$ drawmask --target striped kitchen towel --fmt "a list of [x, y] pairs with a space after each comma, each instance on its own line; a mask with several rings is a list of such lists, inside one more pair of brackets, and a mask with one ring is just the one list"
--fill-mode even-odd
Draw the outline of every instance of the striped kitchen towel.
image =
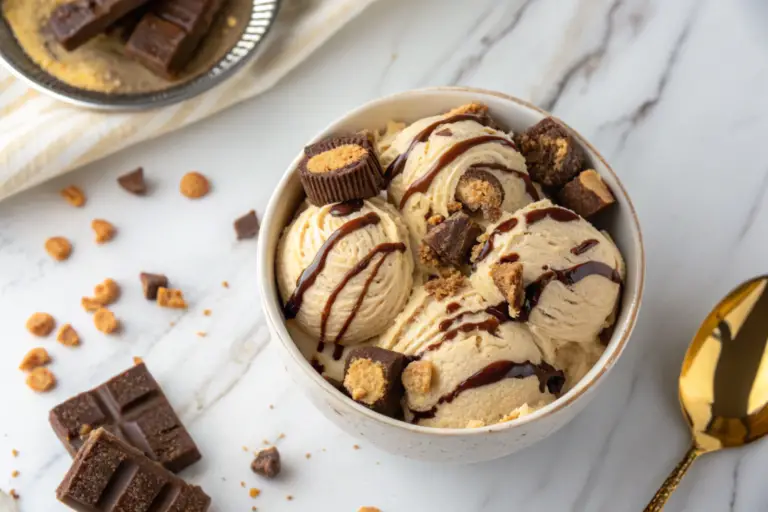
[[261, 53], [253, 63], [226, 82], [200, 96], [172, 106], [140, 113], [112, 113], [92, 111], [64, 104], [35, 91], [0, 67], [0, 200], [8, 196], [145, 140], [154, 138], [200, 120], [268, 89], [307, 57], [343, 26], [376, 0], [284, 0], [282, 9]]

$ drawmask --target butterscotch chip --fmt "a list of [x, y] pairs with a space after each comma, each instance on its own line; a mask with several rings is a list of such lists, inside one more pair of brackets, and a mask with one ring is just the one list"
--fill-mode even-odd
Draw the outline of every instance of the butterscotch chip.
[[425, 283], [425, 291], [434, 297], [436, 301], [441, 301], [446, 298], [457, 294], [467, 283], [466, 279], [460, 272], [454, 272], [446, 276], [431, 280]]
[[82, 307], [88, 312], [93, 312], [99, 309], [103, 305], [99, 301], [94, 298], [82, 297], [81, 302]]
[[208, 194], [210, 188], [210, 184], [207, 178], [199, 172], [190, 172], [183, 176], [180, 183], [180, 190], [183, 195], [191, 199], [196, 199], [201, 198]]
[[48, 391], [54, 387], [56, 383], [56, 379], [51, 371], [44, 367], [36, 367], [27, 375], [26, 383], [33, 391], [40, 392], [44, 392]]
[[76, 331], [69, 323], [62, 325], [57, 334], [57, 341], [63, 345], [71, 347], [79, 345], [80, 341], [79, 335]]
[[433, 372], [433, 364], [427, 360], [421, 360], [410, 363], [403, 372], [402, 378], [403, 384], [406, 390], [413, 393], [424, 394], [429, 392], [431, 388]]
[[120, 324], [112, 312], [105, 308], [101, 308], [94, 313], [94, 324], [99, 331], [107, 334], [111, 334], [118, 330]]
[[72, 245], [65, 237], [52, 237], [45, 241], [45, 249], [52, 258], [58, 261], [64, 261], [70, 257], [72, 250]]
[[261, 492], [259, 489], [255, 488], [251, 488], [249, 491], [249, 495], [251, 498], [255, 498], [259, 496]]
[[82, 190], [75, 186], [68, 186], [60, 191], [60, 195], [71, 205], [77, 207], [82, 207], [86, 202], [86, 198]]
[[109, 222], [105, 220], [101, 219], [94, 219], [91, 224], [92, 229], [95, 233], [95, 239], [96, 243], [101, 244], [105, 243], [113, 239], [115, 235], [116, 231], [113, 225]]
[[525, 297], [525, 289], [523, 283], [523, 263], [515, 262], [513, 263], [497, 263], [492, 266], [490, 272], [493, 282], [504, 297], [509, 306], [509, 314], [514, 318], [519, 317]]
[[560, 203], [583, 217], [587, 218], [594, 215], [615, 203], [616, 199], [608, 187], [600, 176], [595, 170], [590, 169], [581, 172], [577, 178], [566, 184], [560, 192], [559, 197]]
[[101, 283], [95, 286], [94, 291], [94, 298], [100, 305], [104, 306], [112, 304], [120, 297], [120, 287], [114, 280], [107, 278]]
[[51, 359], [46, 349], [39, 347], [30, 350], [24, 357], [18, 368], [23, 371], [28, 372], [38, 367], [44, 366], [51, 362]]
[[375, 507], [364, 506], [359, 508], [358, 512], [381, 512], [380, 509], [379, 509]]
[[187, 304], [184, 299], [182, 291], [177, 289], [171, 289], [163, 287], [159, 287], [157, 295], [157, 303], [162, 307], [181, 309], [187, 308]]
[[33, 314], [26, 322], [26, 327], [28, 331], [37, 336], [42, 337], [47, 336], [51, 333], [55, 326], [55, 320], [50, 314], [37, 312]]

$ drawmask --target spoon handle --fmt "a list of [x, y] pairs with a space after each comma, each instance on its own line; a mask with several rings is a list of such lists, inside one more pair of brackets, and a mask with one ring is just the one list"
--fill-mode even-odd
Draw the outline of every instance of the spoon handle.
[[693, 443], [688, 450], [684, 457], [672, 471], [644, 510], [644, 512], [661, 512], [672, 493], [676, 489], [693, 462], [701, 453]]

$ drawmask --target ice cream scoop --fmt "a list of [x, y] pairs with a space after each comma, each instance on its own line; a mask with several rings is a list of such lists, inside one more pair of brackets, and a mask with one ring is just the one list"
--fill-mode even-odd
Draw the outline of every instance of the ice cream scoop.
[[461, 276], [455, 275], [448, 278], [434, 280], [416, 288], [408, 304], [389, 329], [378, 338], [377, 346], [410, 355], [414, 360], [404, 371], [406, 419], [420, 425], [458, 428], [483, 426], [511, 419], [551, 402], [562, 389], [564, 375], [545, 361], [526, 324], [510, 321], [505, 312], [492, 306]]
[[[484, 107], [472, 104], [461, 107], [443, 115], [424, 118], [403, 129], [396, 136], [390, 135], [382, 139], [380, 157], [390, 183], [388, 189], [390, 200], [401, 210], [415, 245], [419, 243], [427, 231], [428, 219], [437, 215], [446, 217], [464, 205], [471, 211], [480, 211], [480, 201], [492, 201], [494, 212], [484, 209], [478, 220], [486, 225], [500, 211], [513, 212], [540, 197], [542, 191], [529, 179], [524, 158], [516, 149], [510, 135], [493, 127]], [[472, 183], [461, 180], [468, 172], [477, 179]]]
[[494, 269], [500, 264], [507, 262], [522, 263], [525, 297], [520, 320], [527, 321], [535, 335], [546, 342], [553, 341], [557, 347], [564, 342], [592, 343], [596, 341], [601, 331], [610, 324], [617, 304], [624, 271], [624, 264], [620, 253], [612, 241], [590, 223], [569, 210], [552, 204], [548, 199], [527, 206], [513, 215], [506, 215], [496, 224], [489, 227], [475, 253], [475, 269], [471, 277], [472, 284], [489, 303], [496, 304], [507, 300], [494, 279]]
[[383, 332], [406, 302], [410, 293], [414, 265], [406, 229], [397, 210], [380, 198], [329, 204], [320, 207], [308, 205], [285, 230], [279, 243], [276, 270], [278, 284], [284, 307], [284, 315], [319, 343], [332, 343], [340, 345], [354, 345]]

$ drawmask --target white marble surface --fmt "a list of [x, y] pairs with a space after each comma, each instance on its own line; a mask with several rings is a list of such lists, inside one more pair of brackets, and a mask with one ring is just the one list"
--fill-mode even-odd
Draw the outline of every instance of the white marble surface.
[[[768, 268], [768, 165], [762, 155], [768, 123], [768, 8], [763, 0], [421, 0], [382, 0], [267, 94], [174, 135], [129, 150], [0, 204], [0, 390], [0, 489], [18, 488], [21, 511], [57, 511], [53, 492], [70, 461], [46, 423], [48, 409], [70, 395], [98, 383], [131, 364], [131, 356], [142, 356], [162, 383], [206, 457], [184, 474], [213, 495], [216, 511], [281, 510], [353, 511], [370, 504], [385, 511], [640, 511], [687, 445], [687, 433], [676, 402], [676, 375], [689, 337], [712, 304], [736, 282]], [[647, 290], [640, 323], [622, 360], [585, 414], [545, 442], [503, 460], [467, 467], [436, 466], [390, 457], [343, 434], [317, 414], [288, 379], [269, 340], [256, 292], [254, 242], [234, 243], [230, 220], [251, 207], [262, 213], [274, 183], [308, 137], [343, 112], [367, 100], [397, 90], [452, 82], [505, 91], [552, 109], [594, 142], [624, 181], [640, 213], [648, 253]], [[764, 483], [768, 444], [705, 457], [695, 465], [666, 510], [672, 511], [768, 511], [768, 487]], [[96, 332], [78, 300], [106, 276], [123, 284], [124, 296], [114, 309], [126, 326], [122, 335], [108, 338]], [[135, 276], [142, 270], [165, 272], [187, 293], [192, 306], [184, 315], [145, 304]], [[59, 387], [41, 397], [28, 390], [16, 366], [24, 352], [39, 343], [52, 351]], [[39, 342], [24, 330], [25, 317], [37, 310], [49, 311], [61, 322], [72, 322], [84, 337], [83, 347], [68, 350], [50, 339]], [[275, 440], [281, 432], [286, 474], [278, 482], [262, 482], [249, 472], [250, 457], [240, 447], [258, 448], [264, 438]], [[212, 196], [194, 204], [177, 195], [178, 178], [193, 168], [213, 177]], [[115, 176], [143, 164], [154, 185], [149, 197], [137, 199], [117, 189]], [[76, 242], [72, 259], [54, 264], [42, 250], [44, 239], [60, 233]], [[96, 216], [112, 220], [121, 231], [112, 244], [96, 247], [88, 223]], [[63, 203], [56, 191], [73, 182], [89, 193], [88, 207], [78, 211]], [[239, 482], [262, 489], [262, 495], [253, 501]]]

